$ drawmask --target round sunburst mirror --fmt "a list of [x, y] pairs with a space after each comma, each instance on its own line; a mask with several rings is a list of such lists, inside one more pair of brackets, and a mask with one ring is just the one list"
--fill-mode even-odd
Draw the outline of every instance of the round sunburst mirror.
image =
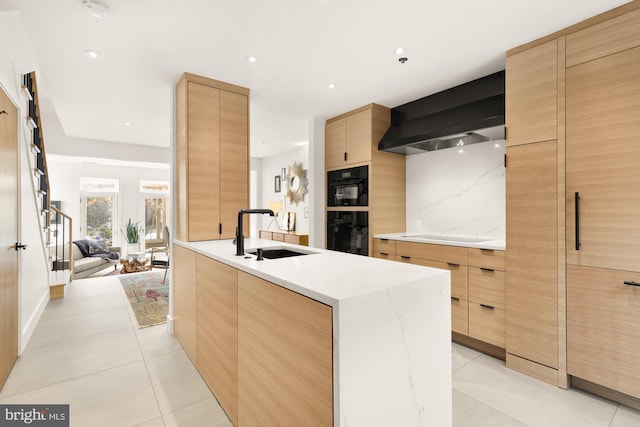
[[287, 181], [287, 196], [291, 203], [298, 205], [302, 201], [304, 201], [304, 195], [308, 193], [308, 185], [307, 170], [302, 168], [302, 163], [293, 162], [293, 165], [288, 168]]

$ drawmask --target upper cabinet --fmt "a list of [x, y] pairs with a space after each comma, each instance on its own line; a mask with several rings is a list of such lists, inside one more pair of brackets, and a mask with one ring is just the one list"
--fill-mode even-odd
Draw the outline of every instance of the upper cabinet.
[[176, 89], [176, 186], [177, 223], [176, 237], [181, 240], [194, 241], [234, 238], [238, 210], [248, 207], [249, 181], [249, 89], [186, 73], [178, 83]]
[[635, 47], [640, 46], [640, 10], [635, 10], [568, 35], [566, 39], [567, 41], [566, 66], [570, 67], [615, 53]]
[[558, 43], [555, 39], [544, 44], [508, 56], [506, 60], [506, 110], [507, 146], [512, 146], [535, 142], [554, 140], [557, 138], [557, 96], [558, 62]]
[[[325, 129], [325, 169], [334, 169], [353, 164], [372, 161], [372, 151], [377, 149], [377, 143], [390, 124], [390, 116], [389, 109], [375, 104], [369, 105], [328, 120]], [[376, 136], [382, 128], [382, 135]], [[371, 143], [375, 138], [375, 144]]]

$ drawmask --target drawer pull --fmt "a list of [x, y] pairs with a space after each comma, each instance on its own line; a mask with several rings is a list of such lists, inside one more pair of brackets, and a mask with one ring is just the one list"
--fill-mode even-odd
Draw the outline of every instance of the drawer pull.
[[384, 252], [380, 252], [380, 255], [387, 256], [389, 256], [389, 254]]
[[495, 307], [483, 304], [480, 304], [481, 307], [484, 308], [493, 310], [494, 308]]
[[385, 242], [387, 242], [389, 240], [385, 238], [381, 238], [380, 241]]
[[402, 255], [401, 256], [402, 259], [407, 259], [407, 260], [412, 258], [410, 256], [406, 256]]
[[640, 283], [635, 281], [624, 281], [625, 286], [626, 285], [635, 286], [640, 286]]
[[495, 269], [488, 268], [482, 267], [480, 267], [480, 270], [490, 272], [495, 272]]
[[494, 251], [494, 249], [491, 249], [481, 248], [479, 249], [483, 252], [493, 253]]
[[459, 267], [460, 265], [456, 263], [449, 263], [448, 261], [447, 265], [451, 267]]
[[453, 297], [452, 295], [451, 300], [456, 301], [460, 301], [460, 298], [456, 297]]

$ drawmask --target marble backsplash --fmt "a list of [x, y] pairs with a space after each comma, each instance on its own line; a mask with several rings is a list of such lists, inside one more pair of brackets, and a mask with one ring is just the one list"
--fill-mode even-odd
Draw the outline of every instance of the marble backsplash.
[[504, 164], [505, 142], [501, 140], [476, 144], [465, 147], [462, 151], [454, 148], [407, 156], [407, 174], [406, 231], [436, 234], [475, 236], [501, 239], [505, 239], [505, 171]]

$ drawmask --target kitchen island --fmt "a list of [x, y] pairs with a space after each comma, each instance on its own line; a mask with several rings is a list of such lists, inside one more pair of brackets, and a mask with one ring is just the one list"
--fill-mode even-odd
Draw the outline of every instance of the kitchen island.
[[[235, 247], [230, 240], [195, 242], [174, 241], [173, 317], [176, 334], [232, 421], [237, 426], [265, 425], [406, 426], [451, 425], [451, 346], [450, 273], [443, 270], [258, 239], [245, 239], [246, 256], [235, 256]], [[248, 253], [257, 248], [285, 248], [307, 254], [288, 258], [258, 260]], [[222, 363], [210, 363], [224, 345]]]

